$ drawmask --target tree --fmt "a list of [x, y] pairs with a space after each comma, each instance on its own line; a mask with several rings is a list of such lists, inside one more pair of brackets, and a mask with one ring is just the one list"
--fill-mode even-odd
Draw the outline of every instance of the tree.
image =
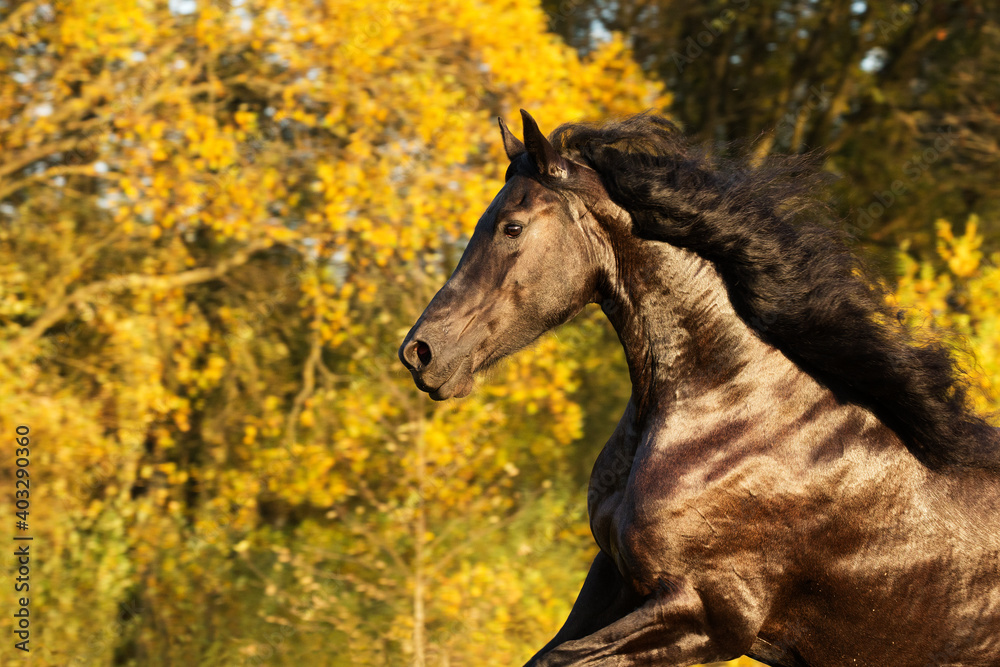
[[971, 385], [971, 398], [982, 413], [997, 416], [1000, 405], [1000, 274], [1000, 253], [994, 253], [987, 259], [981, 249], [984, 242], [978, 217], [972, 216], [967, 222], [964, 233], [956, 237], [951, 223], [942, 219], [937, 220], [937, 253], [944, 264], [943, 268], [930, 261], [916, 261], [905, 249], [899, 255], [899, 279], [896, 292], [896, 301], [902, 308], [910, 325], [946, 338], [955, 346], [956, 354]]
[[544, 0], [553, 28], [584, 53], [598, 45], [608, 30], [623, 35], [638, 63], [673, 93], [672, 114], [694, 135], [708, 144], [737, 140], [760, 154], [822, 150], [829, 154], [828, 169], [839, 177], [837, 210], [865, 240], [893, 252], [904, 236], [925, 253], [933, 250], [935, 217], [962, 219], [973, 213], [980, 214], [988, 238], [1000, 238], [996, 168], [1000, 135], [1000, 88], [996, 84], [1000, 70], [1000, 6], [993, 0], [957, 3], [934, 0], [883, 3], [846, 0], [822, 3], [794, 0], [717, 0], [700, 4], [659, 0], [635, 3], [614, 3], [603, 0]]
[[0, 398], [4, 433], [27, 423], [37, 446], [30, 526], [47, 551], [32, 589], [37, 664], [293, 664], [322, 654], [329, 665], [515, 661], [542, 645], [566, 614], [592, 555], [579, 481], [584, 427], [600, 434], [607, 423], [586, 424], [579, 404], [622, 393], [620, 380], [578, 359], [610, 354], [607, 329], [592, 316], [517, 359], [466, 403], [441, 406], [418, 394], [394, 355], [403, 333], [453, 267], [478, 215], [501, 185], [505, 164], [495, 119], [525, 106], [549, 124], [661, 108], [669, 101], [613, 38], [584, 60], [545, 30], [545, 17], [533, 3], [399, 2], [122, 2], [3, 2], [0, 11], [0, 219]]
[[[594, 553], [583, 506], [589, 467], [625, 402], [629, 389], [615, 335], [595, 309], [511, 361], [462, 403], [434, 404], [416, 392], [394, 355], [401, 337], [454, 266], [477, 216], [501, 185], [505, 163], [494, 116], [516, 122], [519, 105], [547, 124], [665, 108], [672, 98], [645, 77], [626, 44], [632, 36], [602, 35], [584, 57], [545, 30], [548, 19], [535, 3], [393, 2], [162, 1], [56, 2], [2, 0], [0, 9], [0, 424], [3, 434], [29, 424], [33, 443], [30, 530], [45, 551], [32, 570], [33, 661], [40, 665], [303, 664], [491, 664], [523, 660], [547, 640], [565, 616]], [[981, 259], [977, 231], [951, 238], [942, 229], [940, 261], [905, 259], [899, 302], [931, 305], [935, 317], [969, 335], [989, 378], [996, 374], [996, 260]], [[0, 512], [12, 515], [11, 472], [3, 468]], [[678, 109], [697, 108], [697, 90], [678, 81]], [[963, 95], [994, 93], [963, 78], [956, 79]], [[10, 554], [1, 557], [0, 582], [10, 583]], [[962, 53], [981, 47], [934, 37]], [[774, 88], [761, 87], [760, 104], [767, 108]]]

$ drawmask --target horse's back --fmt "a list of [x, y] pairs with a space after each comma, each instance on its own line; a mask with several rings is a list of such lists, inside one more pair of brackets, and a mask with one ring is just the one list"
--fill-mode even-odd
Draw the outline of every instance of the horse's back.
[[891, 447], [876, 450], [837, 476], [842, 489], [836, 504], [840, 514], [815, 533], [813, 548], [800, 561], [804, 566], [784, 609], [777, 612], [783, 628], [799, 629], [796, 646], [809, 665], [838, 664], [992, 665], [1000, 663], [1000, 475], [984, 469], [955, 468], [932, 471], [904, 451]]
[[756, 615], [764, 619], [753, 651], [768, 664], [817, 667], [847, 664], [1000, 665], [1000, 475], [985, 469], [960, 468], [934, 471], [921, 464], [888, 428], [863, 408], [832, 402], [782, 445], [780, 429], [770, 432], [741, 427], [739, 418], [699, 430], [690, 426], [698, 421], [678, 414], [689, 426], [682, 433], [666, 418], [644, 434], [623, 504], [630, 516], [619, 523], [616, 558], [638, 582], [652, 588], [663, 577], [697, 575], [705, 599], [745, 609], [748, 624]]

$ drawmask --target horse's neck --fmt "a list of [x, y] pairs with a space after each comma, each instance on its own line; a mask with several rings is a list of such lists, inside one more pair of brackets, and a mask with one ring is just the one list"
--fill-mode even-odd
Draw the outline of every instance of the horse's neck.
[[679, 400], [712, 390], [762, 365], [782, 365], [782, 374], [800, 372], [790, 361], [758, 338], [734, 311], [721, 278], [713, 265], [692, 252], [659, 242], [634, 239], [617, 256], [617, 265], [602, 306], [617, 332], [624, 348], [633, 386], [633, 399], [640, 418], [652, 411], [667, 410]]

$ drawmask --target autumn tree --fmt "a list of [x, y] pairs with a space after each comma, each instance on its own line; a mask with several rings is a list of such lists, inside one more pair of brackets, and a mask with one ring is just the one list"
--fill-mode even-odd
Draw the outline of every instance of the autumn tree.
[[[32, 587], [37, 664], [292, 664], [321, 655], [324, 664], [426, 664], [516, 662], [543, 643], [566, 614], [592, 554], [581, 489], [586, 461], [577, 458], [611, 428], [581, 409], [621, 395], [625, 386], [588, 349], [612, 351], [608, 331], [593, 315], [513, 361], [466, 402], [437, 406], [416, 391], [394, 355], [402, 334], [453, 267], [479, 213], [501, 186], [505, 162], [495, 119], [526, 107], [551, 124], [663, 107], [669, 99], [643, 76], [616, 38], [583, 60], [546, 29], [546, 16], [531, 1], [494, 4], [447, 2], [133, 2], [111, 2], [3, 2], [0, 25], [0, 397], [4, 432], [27, 423], [37, 443], [31, 527], [47, 550]], [[10, 509], [12, 484], [4, 483], [2, 510]]]
[[737, 141], [761, 154], [820, 150], [828, 153], [828, 169], [839, 177], [837, 211], [857, 229], [856, 234], [891, 257], [903, 237], [925, 253], [933, 253], [936, 217], [962, 220], [974, 213], [981, 216], [984, 234], [1000, 243], [996, 165], [1000, 156], [1000, 4], [996, 0], [887, 2], [839, 0], [821, 3], [799, 0], [715, 0], [697, 3], [657, 0], [636, 3], [601, 0], [542, 0], [554, 29], [585, 54], [610, 31], [620, 34], [638, 62], [673, 94], [670, 110], [689, 133], [710, 144]]
[[[550, 129], [557, 123], [668, 108], [673, 99], [637, 65], [679, 91], [674, 111], [696, 104], [697, 89], [664, 76], [630, 25], [604, 33], [585, 22], [586, 49], [545, 30], [563, 9], [545, 14], [536, 2], [278, 2], [1, 0], [0, 13], [0, 428], [29, 424], [34, 443], [31, 530], [45, 554], [33, 571], [34, 665], [303, 664], [360, 665], [513, 664], [530, 656], [562, 623], [594, 553], [584, 505], [590, 467], [630, 391], [615, 334], [594, 309], [493, 372], [467, 400], [436, 405], [416, 391], [394, 355], [404, 334], [456, 263], [479, 214], [501, 186], [506, 159], [497, 139], [496, 115], [516, 126], [518, 107], [526, 107]], [[942, 225], [939, 260], [906, 259], [898, 297], [972, 337], [991, 382], [996, 382], [996, 261], [978, 255], [978, 231], [949, 236]], [[0, 469], [0, 513], [12, 515], [10, 469]], [[762, 119], [784, 109], [761, 92]], [[3, 555], [0, 583], [10, 584], [10, 555]], [[746, 132], [767, 124], [750, 113]]]

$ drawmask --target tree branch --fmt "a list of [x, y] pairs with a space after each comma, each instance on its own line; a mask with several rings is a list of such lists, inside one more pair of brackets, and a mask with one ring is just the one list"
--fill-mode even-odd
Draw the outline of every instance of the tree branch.
[[5, 199], [15, 192], [36, 182], [41, 182], [60, 175], [82, 175], [94, 178], [102, 178], [113, 180], [119, 178], [119, 174], [101, 174], [96, 172], [92, 165], [65, 165], [52, 167], [39, 174], [34, 174], [0, 187], [0, 200]]
[[313, 333], [310, 353], [305, 363], [303, 373], [303, 384], [301, 389], [294, 400], [292, 408], [286, 420], [286, 445], [293, 445], [296, 437], [296, 423], [306, 400], [313, 394], [315, 387], [315, 374], [317, 366], [320, 362], [322, 349], [321, 337], [318, 327]]
[[155, 275], [131, 274], [110, 280], [99, 281], [78, 289], [50, 307], [28, 327], [26, 331], [0, 351], [0, 358], [15, 358], [22, 350], [42, 336], [47, 329], [57, 323], [68, 311], [71, 306], [77, 303], [90, 301], [99, 295], [105, 293], [113, 294], [140, 288], [162, 291], [213, 280], [233, 269], [246, 263], [254, 253], [271, 246], [271, 241], [258, 241], [253, 243], [212, 267], [204, 267], [166, 276]]

